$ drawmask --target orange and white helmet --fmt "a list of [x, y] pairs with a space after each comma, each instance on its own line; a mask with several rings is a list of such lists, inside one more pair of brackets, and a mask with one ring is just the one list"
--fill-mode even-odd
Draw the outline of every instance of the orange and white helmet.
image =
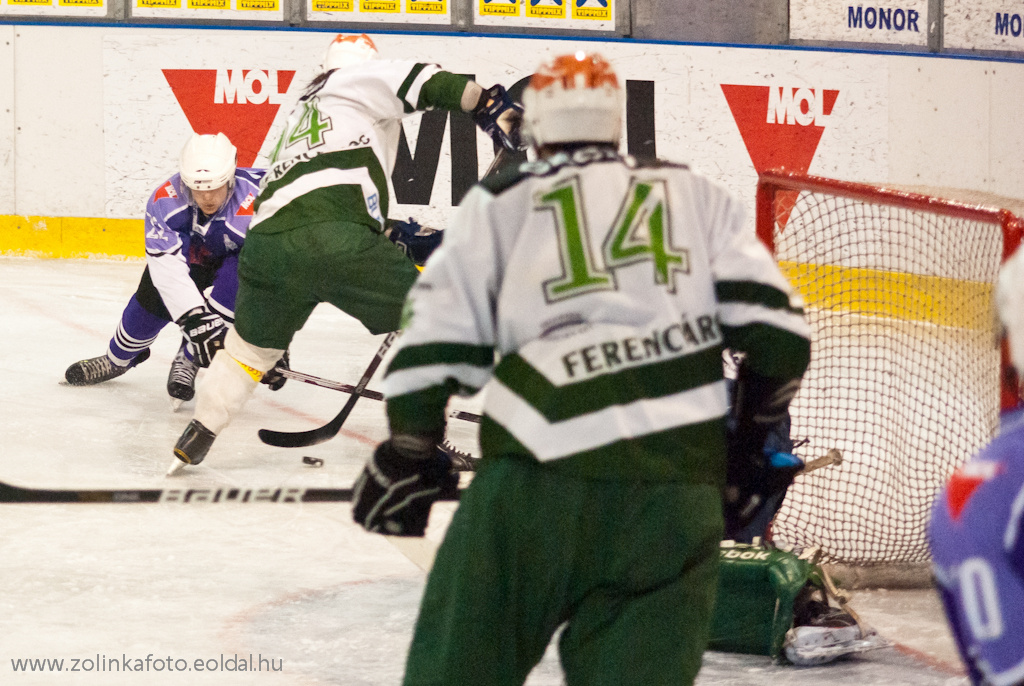
[[608, 62], [597, 54], [578, 52], [572, 55], [562, 55], [541, 66], [533, 76], [523, 93], [524, 118], [523, 125], [524, 132], [532, 144], [537, 147], [552, 144], [586, 142], [619, 143], [621, 130], [623, 95], [616, 76]]
[[326, 72], [331, 70], [355, 65], [376, 58], [378, 54], [374, 41], [366, 34], [362, 34], [338, 34], [327, 48], [322, 65], [322, 71]]

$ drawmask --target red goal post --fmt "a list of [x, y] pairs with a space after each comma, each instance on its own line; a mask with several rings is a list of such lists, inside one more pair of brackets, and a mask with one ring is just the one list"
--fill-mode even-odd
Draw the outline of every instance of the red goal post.
[[1000, 408], [1017, 403], [1016, 378], [1006, 363], [1005, 344], [1000, 347], [992, 294], [1000, 265], [1021, 244], [1022, 221], [1008, 210], [973, 205], [929, 195], [778, 170], [760, 173], [756, 199], [756, 231], [802, 297], [812, 329], [812, 363], [792, 407], [794, 439], [808, 439], [809, 457], [837, 447], [845, 456], [842, 464], [801, 476], [791, 489], [773, 527], [774, 537], [805, 548], [819, 547], [827, 562], [857, 566], [926, 564], [928, 557], [925, 529], [934, 497], [954, 468], [990, 439], [997, 427]]

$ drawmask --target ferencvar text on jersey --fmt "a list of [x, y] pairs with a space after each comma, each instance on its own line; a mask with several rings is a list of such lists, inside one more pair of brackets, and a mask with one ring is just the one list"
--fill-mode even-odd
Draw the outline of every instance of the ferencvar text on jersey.
[[561, 358], [566, 373], [569, 378], [574, 378], [579, 374], [586, 375], [611, 372], [617, 369], [641, 364], [689, 353], [713, 345], [721, 344], [722, 340], [719, 324], [712, 315], [701, 315], [692, 320], [684, 315], [681, 321], [651, 331], [650, 335], [619, 337], [589, 345], [570, 351]]

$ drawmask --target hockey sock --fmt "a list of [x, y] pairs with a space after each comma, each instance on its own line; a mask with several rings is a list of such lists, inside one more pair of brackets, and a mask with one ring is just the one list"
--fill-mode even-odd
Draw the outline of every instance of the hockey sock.
[[128, 366], [136, 356], [150, 347], [163, 327], [169, 322], [145, 310], [134, 294], [123, 312], [116, 331], [109, 344], [108, 356], [116, 366]]
[[194, 418], [214, 434], [219, 434], [230, 422], [232, 418], [243, 407], [258, 384], [258, 380], [251, 375], [241, 364], [225, 351], [221, 351], [212, 361], [197, 392]]
[[284, 351], [257, 347], [247, 342], [232, 328], [226, 335], [223, 350], [215, 356], [197, 393], [197, 403], [194, 418], [215, 434], [219, 434], [237, 412], [243, 407], [265, 373], [277, 363]]

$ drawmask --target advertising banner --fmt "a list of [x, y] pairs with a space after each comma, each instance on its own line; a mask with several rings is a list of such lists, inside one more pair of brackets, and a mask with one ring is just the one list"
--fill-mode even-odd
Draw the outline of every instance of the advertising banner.
[[449, 24], [451, 20], [451, 0], [306, 0], [306, 17], [311, 22], [347, 22], [401, 24]]
[[[510, 87], [525, 80], [543, 59], [575, 50], [598, 50], [614, 65], [627, 96], [623, 148], [633, 153], [687, 163], [725, 182], [747, 199], [752, 211], [757, 170], [780, 166], [853, 180], [887, 179], [888, 91], [887, 57], [878, 55], [844, 55], [841, 61], [826, 53], [664, 45], [596, 44], [588, 41], [372, 34], [383, 56], [437, 62], [450, 71], [472, 75], [485, 87], [497, 82]], [[103, 80], [107, 216], [136, 217], [154, 186], [174, 172], [178, 152], [191, 131], [227, 133], [239, 150], [239, 164], [261, 166], [275, 142], [287, 113], [315, 74], [330, 33], [268, 33], [255, 42], [248, 31], [203, 31], [198, 45], [194, 35], [172, 32], [126, 36], [112, 32], [104, 38]], [[394, 174], [395, 218], [415, 217], [426, 225], [444, 225], [454, 206], [494, 158], [491, 140], [483, 134], [438, 111], [407, 117]]]
[[107, 15], [109, 6], [106, 0], [0, 0], [0, 16], [9, 15], [13, 16], [26, 15], [63, 17], [103, 17]]
[[178, 21], [201, 20], [223, 20], [280, 22], [284, 17], [283, 8], [284, 0], [131, 0], [130, 8], [132, 17], [170, 19]]
[[790, 39], [829, 42], [849, 42], [924, 46], [928, 46], [928, 0], [903, 0], [894, 4], [868, 4], [846, 0], [790, 0]]
[[1024, 3], [1019, 0], [947, 0], [944, 4], [944, 47], [952, 49], [977, 50], [997, 50], [1024, 51]]
[[474, 0], [475, 24], [479, 26], [499, 26], [604, 31], [615, 31], [615, 3], [626, 0]]

